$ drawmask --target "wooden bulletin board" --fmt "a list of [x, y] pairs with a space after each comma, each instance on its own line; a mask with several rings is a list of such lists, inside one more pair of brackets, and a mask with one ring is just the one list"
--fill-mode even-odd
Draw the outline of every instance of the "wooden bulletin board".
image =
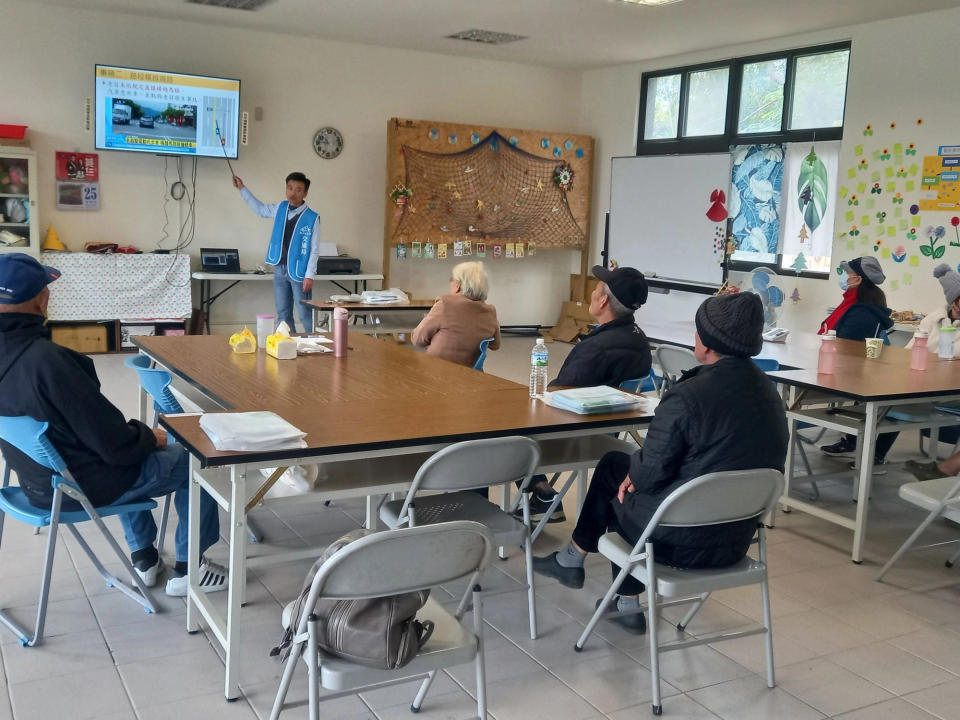
[[511, 260], [492, 252], [493, 246], [517, 245], [516, 261], [520, 261], [520, 244], [528, 254], [555, 248], [580, 249], [582, 273], [585, 277], [589, 251], [594, 138], [568, 133], [394, 118], [388, 120], [383, 272], [388, 286], [390, 263], [401, 247], [410, 262], [432, 262], [423, 252], [427, 245], [452, 247], [458, 241], [475, 257], [478, 243], [487, 250], [485, 258], [504, 262]]

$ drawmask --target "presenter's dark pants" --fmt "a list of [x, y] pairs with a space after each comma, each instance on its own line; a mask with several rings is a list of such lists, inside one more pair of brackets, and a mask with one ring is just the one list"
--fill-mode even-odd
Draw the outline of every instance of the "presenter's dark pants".
[[[631, 455], [619, 452], [609, 452], [600, 461], [594, 471], [572, 538], [579, 548], [588, 552], [598, 552], [598, 540], [607, 532], [616, 532], [633, 546], [641, 536], [622, 529], [614, 509], [614, 503], [619, 503], [618, 494], [620, 485], [628, 474]], [[693, 533], [691, 545], [675, 544], [669, 541], [655, 540], [656, 558], [658, 563], [679, 567], [726, 567], [742, 559], [756, 528], [758, 518], [718, 525], [707, 528], [684, 528], [685, 533]], [[636, 595], [644, 592], [644, 584], [628, 575], [618, 591], [623, 595]], [[612, 574], [615, 579], [621, 568], [612, 563]], [[710, 537], [715, 537], [716, 542], [711, 542]]]

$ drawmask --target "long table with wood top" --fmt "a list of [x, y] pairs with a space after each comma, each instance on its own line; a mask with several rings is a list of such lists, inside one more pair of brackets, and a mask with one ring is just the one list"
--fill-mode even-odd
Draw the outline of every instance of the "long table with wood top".
[[[910, 350], [885, 345], [878, 359], [866, 359], [864, 341], [838, 340], [835, 372], [831, 374], [819, 374], [815, 364], [805, 369], [771, 371], [767, 373], [773, 381], [789, 387], [787, 417], [791, 436], [786, 462], [786, 487], [781, 503], [784, 508], [799, 510], [853, 530], [852, 559], [857, 563], [862, 561], [866, 533], [875, 444], [877, 433], [923, 428], [935, 428], [960, 424], [960, 416], [934, 412], [931, 405], [928, 416], [919, 412], [916, 420], [895, 420], [884, 417], [891, 407], [960, 399], [960, 362], [943, 360], [929, 352], [927, 370], [910, 370]], [[790, 495], [793, 466], [794, 438], [800, 421], [857, 436], [856, 465], [856, 513], [853, 519]], [[846, 407], [822, 407], [824, 395], [841, 402], [852, 401], [857, 405]], [[821, 407], [804, 407], [810, 402]]]
[[[259, 468], [319, 462], [332, 470], [319, 487], [334, 497], [374, 495], [397, 491], [407, 486], [396, 481], [398, 472], [414, 473], [426, 454], [461, 440], [524, 435], [547, 443], [569, 438], [571, 442], [635, 428], [652, 419], [641, 411], [581, 416], [532, 400], [525, 386], [355, 333], [349, 336], [349, 355], [337, 359], [332, 353], [301, 356], [294, 360], [277, 360], [260, 351], [253, 354], [233, 354], [224, 336], [177, 336], [137, 337], [140, 350], [227, 411], [271, 410], [306, 433], [304, 449], [274, 451], [236, 452], [217, 451], [201, 428], [198, 415], [161, 416], [160, 424], [189, 450], [191, 468], [189, 530], [190, 554], [187, 605], [187, 630], [196, 631], [202, 615], [226, 651], [225, 695], [229, 700], [239, 696], [240, 610], [244, 592], [246, 568], [260, 559], [246, 557], [246, 513], [251, 490], [261, 483]], [[229, 582], [226, 618], [198, 587], [199, 497], [202, 487], [229, 513]], [[336, 471], [338, 463], [356, 468], [347, 477]], [[315, 549], [290, 553], [290, 557], [316, 556]]]
[[[416, 327], [416, 323], [400, 325], [381, 322], [381, 316], [392, 316], [399, 312], [418, 313], [418, 322], [435, 304], [435, 299], [415, 299], [405, 303], [388, 303], [336, 302], [327, 300], [313, 299], [300, 302], [311, 309], [313, 314], [313, 325], [315, 329], [323, 326], [332, 330], [332, 313], [337, 306], [346, 309], [350, 314], [353, 321], [350, 327], [351, 331], [367, 334], [410, 332]], [[321, 316], [325, 316], [326, 322], [321, 324]], [[364, 323], [355, 322], [362, 318]]]
[[[777, 360], [782, 368], [793, 368], [816, 367], [820, 338], [815, 332], [791, 331], [785, 342], [774, 342], [764, 341], [762, 349], [758, 357]], [[696, 328], [694, 320], [680, 321], [656, 321], [640, 318], [637, 322], [651, 343], [673, 345], [694, 349]]]

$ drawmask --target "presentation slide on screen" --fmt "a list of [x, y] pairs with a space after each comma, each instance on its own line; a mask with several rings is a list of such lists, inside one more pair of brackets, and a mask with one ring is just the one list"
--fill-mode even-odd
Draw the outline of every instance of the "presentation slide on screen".
[[237, 80], [149, 71], [98, 65], [96, 69], [96, 148], [149, 152], [224, 157], [236, 158], [240, 84]]

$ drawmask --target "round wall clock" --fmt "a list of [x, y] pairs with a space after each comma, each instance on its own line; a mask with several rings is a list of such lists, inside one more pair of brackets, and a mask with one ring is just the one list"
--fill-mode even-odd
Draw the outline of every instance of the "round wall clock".
[[336, 128], [330, 127], [323, 127], [316, 132], [313, 138], [312, 144], [315, 151], [321, 158], [330, 159], [337, 157], [341, 152], [343, 148], [343, 139], [342, 135]]

